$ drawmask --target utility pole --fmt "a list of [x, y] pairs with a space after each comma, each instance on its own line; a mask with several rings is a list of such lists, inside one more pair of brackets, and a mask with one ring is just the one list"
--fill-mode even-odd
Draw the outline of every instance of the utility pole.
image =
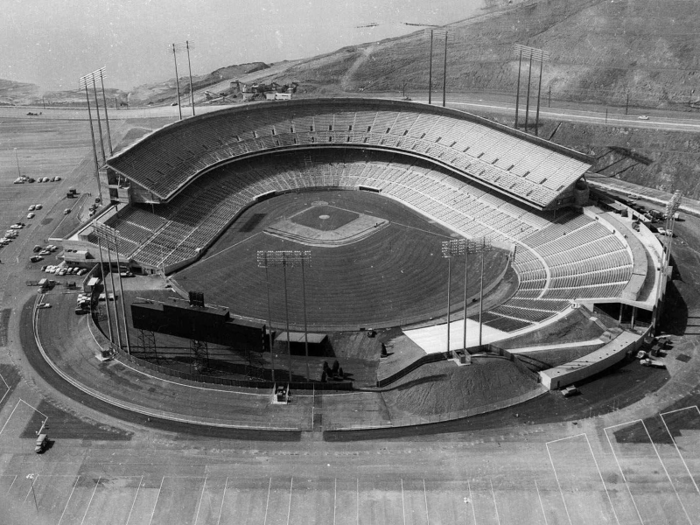
[[515, 120], [514, 127], [516, 129], [518, 128], [519, 112], [519, 102], [521, 73], [522, 63], [522, 58], [523, 52], [522, 47], [519, 51], [519, 63], [517, 83], [516, 94]]

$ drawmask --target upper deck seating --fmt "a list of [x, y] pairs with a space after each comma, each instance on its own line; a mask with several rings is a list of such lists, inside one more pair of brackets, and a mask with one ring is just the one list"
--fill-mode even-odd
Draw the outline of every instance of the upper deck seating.
[[114, 168], [161, 199], [168, 200], [206, 169], [229, 160], [286, 148], [302, 148], [339, 145], [384, 148], [418, 154], [460, 171], [470, 178], [493, 187], [507, 195], [542, 208], [549, 206], [586, 171], [588, 165], [541, 143], [536, 144], [527, 136], [504, 130], [489, 122], [463, 113], [431, 109], [415, 104], [375, 101], [296, 101], [292, 104], [259, 104], [202, 115], [163, 128], [114, 156], [107, 162]]

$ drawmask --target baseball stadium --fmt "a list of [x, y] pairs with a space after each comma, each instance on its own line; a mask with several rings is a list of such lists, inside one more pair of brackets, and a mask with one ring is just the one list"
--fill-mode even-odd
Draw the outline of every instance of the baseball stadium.
[[[664, 247], [631, 212], [623, 214], [612, 198], [591, 190], [585, 179], [591, 160], [581, 153], [464, 112], [401, 101], [358, 99], [320, 99], [254, 104], [212, 112], [165, 126], [116, 151], [101, 174], [113, 204], [63, 239], [67, 260], [80, 264], [101, 259], [140, 274], [162, 276], [164, 290], [157, 293], [123, 293], [128, 307], [98, 314], [116, 356], [167, 370], [192, 380], [272, 389], [275, 378], [297, 388], [388, 387], [407, 375], [420, 375], [422, 365], [443, 360], [455, 370], [499, 357], [523, 373], [531, 396], [570, 385], [607, 369], [639, 348], [652, 327], [664, 289]], [[330, 381], [329, 357], [344, 365], [341, 382]], [[189, 321], [182, 310], [212, 313], [212, 323]], [[216, 317], [238, 326], [234, 332], [221, 332]], [[570, 339], [547, 336], [563, 328], [576, 334]], [[378, 344], [360, 343], [348, 334], [367, 335]], [[486, 375], [496, 382], [498, 366]], [[496, 396], [501, 403], [508, 402], [508, 392]], [[547, 353], [549, 362], [537, 359], [540, 351]]]
[[6, 6], [6, 72], [0, 79], [0, 221], [7, 227], [0, 241], [0, 525], [224, 525], [497, 525], [700, 524], [700, 163], [700, 125], [695, 34], [700, 12], [692, 1], [490, 0], [432, 2], [217, 5], [211, 2], [115, 6]]

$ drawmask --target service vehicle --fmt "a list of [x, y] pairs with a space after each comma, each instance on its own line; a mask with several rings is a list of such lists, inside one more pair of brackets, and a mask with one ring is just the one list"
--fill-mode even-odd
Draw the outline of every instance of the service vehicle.
[[571, 385], [561, 390], [561, 393], [563, 397], [571, 397], [575, 395], [581, 393], [575, 385]]
[[35, 443], [35, 450], [34, 448], [35, 453], [40, 454], [44, 452], [48, 447], [49, 442], [47, 433], [39, 434]]
[[648, 358], [647, 359], [643, 359], [639, 362], [642, 366], [659, 368], [666, 368], [665, 364], [661, 361], [659, 360], [655, 360]]

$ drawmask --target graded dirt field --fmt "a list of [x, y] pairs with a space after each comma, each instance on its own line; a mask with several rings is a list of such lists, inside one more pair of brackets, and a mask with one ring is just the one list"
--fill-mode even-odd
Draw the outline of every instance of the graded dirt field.
[[[439, 317], [446, 312], [448, 265], [441, 253], [441, 242], [453, 238], [450, 231], [392, 200], [372, 193], [353, 191], [316, 191], [282, 195], [255, 205], [242, 214], [212, 248], [204, 259], [172, 275], [178, 285], [188, 291], [203, 291], [207, 302], [228, 306], [232, 313], [263, 320], [268, 317], [266, 272], [269, 282], [273, 324], [277, 327], [286, 321], [284, 271], [282, 267], [258, 268], [255, 252], [265, 250], [311, 250], [311, 262], [305, 266], [307, 321], [312, 330], [375, 328], [400, 325]], [[362, 214], [388, 220], [389, 224], [356, 242], [334, 247], [309, 246], [265, 233], [267, 227], [285, 217], [299, 217], [311, 224], [321, 216], [327, 216], [339, 226], [352, 224], [353, 214]], [[286, 271], [290, 322], [298, 331], [303, 325], [302, 268], [297, 264]], [[485, 284], [500, 275], [508, 262], [508, 253], [497, 250], [487, 254]], [[458, 311], [463, 291], [464, 261], [456, 259], [452, 266], [453, 309]], [[480, 257], [470, 257], [469, 295], [478, 294]], [[308, 211], [312, 204], [320, 204], [322, 212]], [[340, 209], [339, 217], [334, 219], [334, 209]]]

